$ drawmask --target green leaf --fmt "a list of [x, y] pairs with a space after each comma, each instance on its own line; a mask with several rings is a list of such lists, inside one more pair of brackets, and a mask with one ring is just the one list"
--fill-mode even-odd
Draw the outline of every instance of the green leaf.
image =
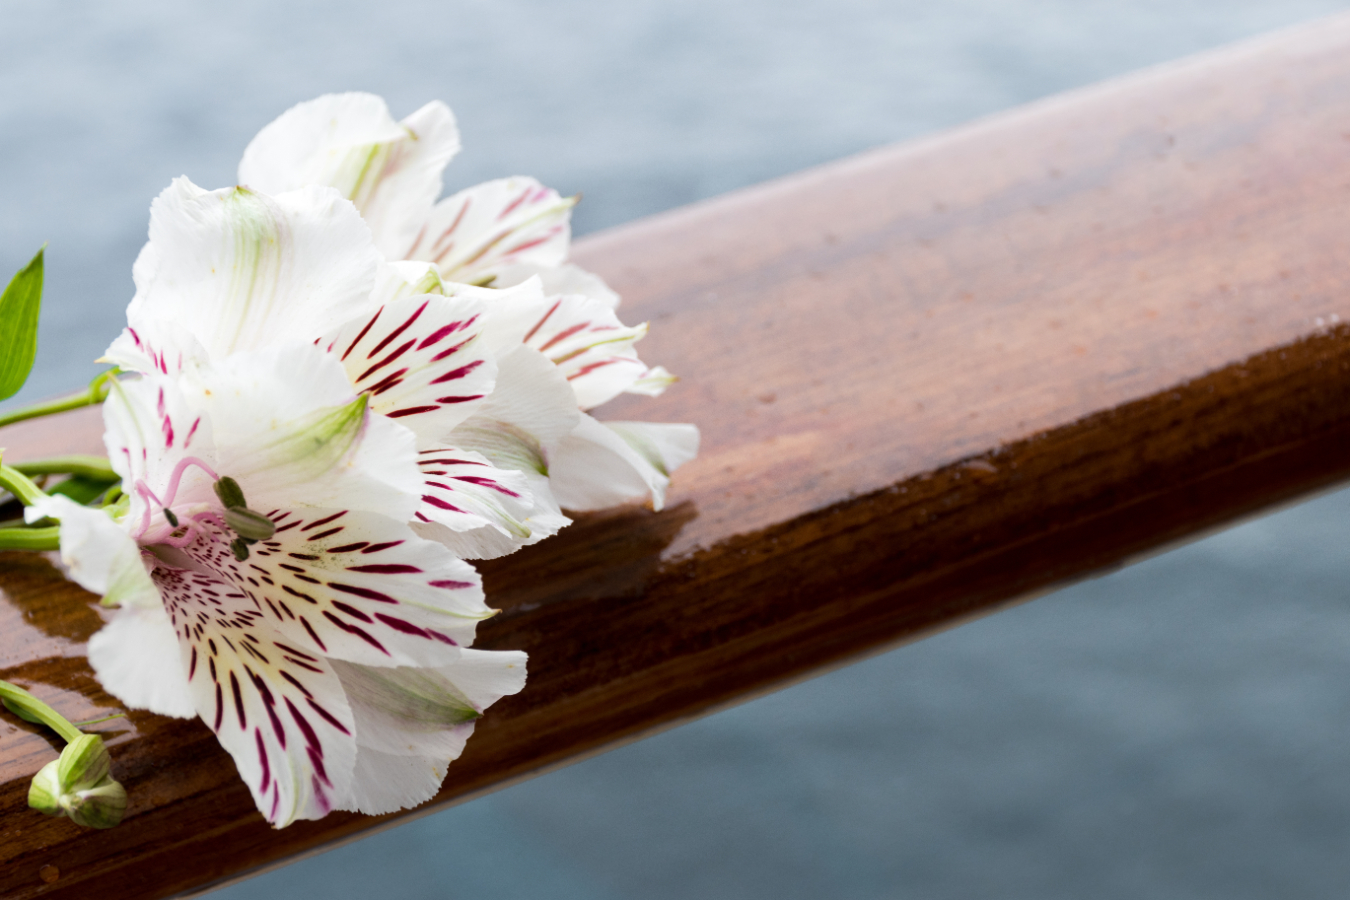
[[37, 329], [44, 274], [44, 246], [30, 262], [16, 274], [0, 297], [0, 401], [14, 395], [25, 383], [32, 368], [36, 352]]
[[110, 482], [86, 477], [81, 475], [75, 475], [57, 484], [46, 492], [52, 495], [64, 495], [84, 506], [104, 494], [112, 486]]

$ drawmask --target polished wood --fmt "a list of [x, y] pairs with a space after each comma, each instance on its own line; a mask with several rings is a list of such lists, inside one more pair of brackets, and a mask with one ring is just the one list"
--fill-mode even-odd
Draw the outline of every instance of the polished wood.
[[[481, 568], [500, 616], [483, 626], [481, 646], [529, 651], [529, 687], [490, 710], [431, 810], [993, 609], [1350, 477], [1350, 297], [1350, 18], [1342, 17], [1036, 104], [930, 139], [886, 149], [584, 239], [575, 256], [625, 295], [625, 319], [653, 323], [643, 353], [685, 377], [665, 398], [618, 401], [603, 417], [697, 422], [704, 431], [703, 454], [679, 473], [665, 511], [625, 508], [583, 517], [556, 539]], [[121, 827], [94, 833], [25, 808], [26, 780], [54, 751], [39, 730], [7, 716], [0, 726], [0, 894], [155, 898], [202, 888], [397, 820], [340, 814], [273, 832], [256, 812], [231, 763], [202, 724], [135, 713], [102, 725], [132, 805]], [[119, 708], [92, 677], [82, 653], [102, 614], [41, 555], [0, 555], [0, 672], [78, 719]], [[10, 457], [98, 449], [97, 418], [87, 412], [0, 432]]]

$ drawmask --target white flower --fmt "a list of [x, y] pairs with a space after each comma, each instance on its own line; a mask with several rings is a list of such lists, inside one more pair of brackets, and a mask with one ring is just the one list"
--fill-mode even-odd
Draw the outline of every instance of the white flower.
[[[454, 442], [454, 430], [488, 402], [497, 378], [502, 328], [489, 329], [492, 314], [540, 300], [537, 282], [497, 292], [443, 283], [426, 263], [385, 263], [357, 211], [331, 188], [312, 187], [272, 197], [241, 188], [207, 192], [180, 177], [152, 204], [150, 238], [134, 269], [137, 292], [128, 309], [129, 325], [104, 356], [126, 370], [175, 374], [188, 364], [291, 343], [315, 344], [340, 364], [351, 387], [369, 397], [370, 410], [413, 431], [424, 472], [421, 503], [408, 520], [437, 526], [435, 534], [459, 554], [482, 544], [507, 552], [555, 533], [566, 521], [550, 498], [534, 498], [526, 475], [493, 466], [488, 459]], [[578, 419], [574, 405], [556, 398], [552, 407], [536, 399], [520, 417], [519, 429], [546, 434], [569, 429]]]
[[31, 518], [49, 515], [62, 520], [62, 552], [76, 581], [123, 606], [89, 644], [90, 662], [105, 688], [131, 706], [174, 716], [200, 715], [230, 753], [262, 813], [277, 827], [339, 808], [379, 814], [425, 801], [433, 795], [484, 708], [524, 685], [525, 655], [470, 650], [477, 622], [490, 615], [476, 571], [437, 543], [418, 537], [407, 524], [422, 501], [415, 435], [397, 422], [371, 412], [369, 395], [355, 393], [339, 360], [310, 344], [283, 344], [117, 382], [105, 406], [107, 450], [127, 494], [109, 513], [90, 509], [58, 496], [29, 508]]
[[[440, 200], [441, 171], [460, 146], [453, 116], [442, 103], [430, 103], [401, 122], [395, 122], [383, 100], [367, 93], [328, 95], [298, 105], [264, 128], [246, 149], [239, 170], [240, 183], [268, 192], [291, 191], [318, 184], [337, 188], [363, 212], [380, 248], [391, 259], [429, 262], [443, 281], [514, 289], [537, 280], [541, 293], [533, 303], [491, 303], [488, 329], [511, 335], [556, 363], [581, 410], [590, 410], [623, 392], [657, 395], [675, 379], [665, 369], [643, 365], [634, 348], [647, 326], [625, 327], [614, 313], [619, 298], [597, 277], [566, 263], [573, 201], [523, 176], [487, 182]], [[500, 468], [515, 468], [530, 478], [540, 522], [553, 522], [548, 495], [569, 509], [590, 510], [648, 495], [659, 510], [671, 471], [697, 453], [698, 433], [693, 425], [599, 424], [583, 414], [562, 438], [532, 431], [488, 408], [454, 438], [462, 446], [477, 449]], [[491, 536], [490, 544], [464, 551], [479, 556], [503, 552], [511, 544]], [[513, 353], [518, 343], [502, 338], [503, 354]]]

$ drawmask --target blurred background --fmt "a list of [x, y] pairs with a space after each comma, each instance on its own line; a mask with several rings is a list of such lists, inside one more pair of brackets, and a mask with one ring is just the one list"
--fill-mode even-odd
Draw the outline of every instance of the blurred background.
[[[220, 900], [255, 898], [774, 898], [1320, 898], [1345, 895], [1350, 865], [1350, 493], [1329, 495], [1110, 575], [473, 802], [219, 891]], [[924, 0], [442, 0], [438, 2], [120, 2], [0, 0], [0, 273], [6, 277], [49, 241], [38, 368], [13, 405], [79, 387], [100, 369], [91, 363], [121, 326], [151, 199], [180, 173], [209, 188], [232, 184], [238, 157], [254, 132], [292, 104], [325, 92], [360, 89], [383, 94], [398, 117], [437, 97], [458, 113], [466, 148], [447, 173], [448, 191], [503, 174], [531, 174], [566, 193], [585, 193], [574, 222], [579, 235], [887, 143], [928, 133], [1057, 92], [1348, 8], [1350, 0]]]

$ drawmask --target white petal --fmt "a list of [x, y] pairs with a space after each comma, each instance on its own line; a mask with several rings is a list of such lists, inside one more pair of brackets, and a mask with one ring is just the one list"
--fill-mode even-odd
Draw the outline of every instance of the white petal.
[[279, 194], [309, 185], [326, 185], [334, 187], [349, 198], [358, 191], [363, 177], [368, 179], [380, 170], [369, 164], [373, 150], [404, 139], [407, 134], [391, 116], [384, 100], [366, 92], [325, 95], [296, 105], [263, 128], [247, 146], [239, 167], [239, 183], [268, 194]]
[[424, 295], [395, 300], [326, 334], [318, 345], [340, 360], [354, 389], [370, 395], [370, 408], [413, 430], [424, 448], [445, 435], [474, 412], [493, 389], [497, 367], [494, 357], [477, 339], [483, 327], [484, 302], [473, 298]]
[[130, 499], [124, 526], [140, 540], [152, 529], [167, 532], [173, 530], [161, 511], [181, 498], [185, 503], [209, 493], [210, 480], [201, 469], [190, 465], [191, 459], [213, 464], [211, 423], [182, 396], [177, 380], [156, 374], [114, 381], [103, 407], [105, 426], [104, 440], [112, 467], [122, 479], [122, 487]]
[[321, 656], [303, 652], [270, 628], [256, 602], [236, 588], [206, 574], [161, 566], [154, 574], [164, 596], [171, 623], [177, 633], [181, 665], [186, 671], [195, 709], [233, 758], [259, 809], [274, 826], [282, 827], [297, 819], [319, 819], [333, 809], [337, 798], [349, 795], [356, 754], [353, 718], [338, 678]]
[[518, 693], [525, 685], [527, 655], [519, 651], [492, 651], [465, 649], [453, 664], [435, 668], [371, 667], [338, 661], [332, 663], [343, 684], [355, 718], [357, 743], [383, 753], [404, 756], [432, 756], [448, 761], [460, 755], [468, 732], [462, 727], [472, 723], [502, 696]]
[[640, 378], [625, 389], [625, 393], [631, 393], [654, 397], [659, 396], [671, 385], [678, 381], [677, 377], [661, 366], [655, 366], [643, 374]]
[[180, 657], [178, 640], [168, 615], [160, 603], [156, 588], [156, 603], [153, 607], [139, 608], [127, 606], [116, 612], [112, 620], [89, 639], [87, 652], [90, 664], [103, 687], [128, 706], [178, 718], [192, 718], [197, 712]]
[[60, 554], [71, 578], [82, 587], [103, 597], [104, 604], [111, 606], [125, 605], [154, 609], [160, 607], [160, 597], [151, 580], [139, 547], [122, 526], [112, 520], [106, 512], [82, 506], [61, 494], [40, 500], [26, 509], [25, 515], [31, 522], [48, 516], [60, 520]]
[[563, 508], [581, 511], [599, 509], [650, 495], [654, 508], [662, 509], [670, 471], [692, 457], [697, 452], [698, 432], [693, 425], [643, 423], [610, 423], [613, 427], [607, 427], [585, 415], [578, 427], [554, 448], [550, 456], [550, 485]]
[[526, 333], [524, 343], [542, 353], [555, 363], [573, 387], [579, 408], [589, 409], [606, 402], [625, 390], [646, 372], [647, 368], [638, 358], [633, 345], [647, 333], [646, 324], [630, 328], [623, 325], [612, 310], [601, 302], [581, 295], [550, 297], [548, 305]]
[[458, 427], [445, 441], [450, 445], [479, 452], [498, 467], [547, 474], [549, 467], [544, 448], [571, 432], [581, 419], [572, 389], [556, 366], [535, 350], [521, 346], [500, 360], [496, 389], [477, 414]]
[[540, 277], [544, 293], [550, 296], [579, 294], [600, 301], [612, 310], [620, 306], [620, 297], [599, 276], [569, 262], [558, 266], [546, 266], [521, 262], [503, 268], [492, 283], [493, 288], [505, 288], [518, 285], [533, 277]]
[[510, 554], [524, 546], [532, 545], [554, 535], [572, 522], [562, 512], [551, 491], [548, 478], [530, 469], [515, 473], [525, 478], [531, 507], [520, 523], [529, 531], [528, 538], [512, 533], [505, 533], [497, 527], [486, 525], [464, 531], [455, 531], [436, 521], [424, 523], [419, 520], [412, 522], [414, 531], [421, 536], [444, 545], [456, 556], [466, 559], [492, 559]]
[[431, 263], [418, 261], [396, 261], [384, 264], [378, 271], [370, 297], [370, 308], [374, 309], [404, 298], [426, 294], [446, 294], [445, 286], [440, 277], [438, 270]]
[[369, 223], [380, 248], [390, 258], [402, 258], [441, 191], [441, 171], [461, 147], [453, 113], [441, 102], [431, 102], [398, 124], [394, 122], [383, 100], [369, 93], [330, 94], [295, 106], [262, 130], [245, 151], [239, 172], [240, 183], [272, 195], [310, 185], [330, 185], [354, 202]]
[[128, 372], [178, 374], [192, 367], [204, 364], [209, 360], [205, 349], [193, 334], [173, 321], [151, 319], [138, 322], [138, 327], [127, 327], [113, 342], [98, 361], [113, 364]]
[[502, 696], [519, 692], [524, 687], [526, 656], [518, 651], [465, 651], [455, 665], [436, 669], [372, 668], [337, 662], [332, 665], [342, 679], [355, 717], [359, 749], [352, 793], [340, 807], [370, 814], [381, 814], [418, 805], [434, 797], [442, 784], [448, 763], [459, 756], [481, 712]]
[[196, 336], [213, 359], [232, 352], [299, 340], [312, 341], [332, 322], [356, 317], [366, 308], [375, 276], [383, 261], [356, 209], [331, 188], [312, 187], [272, 197], [241, 188], [207, 192], [180, 177], [152, 203], [150, 241], [154, 249], [138, 268], [138, 290], [127, 312], [133, 328], [154, 320], [175, 321]]
[[539, 278], [532, 278], [518, 285], [502, 289], [482, 288], [451, 282], [445, 284], [446, 292], [459, 296], [471, 296], [486, 300], [486, 318], [480, 341], [500, 359], [518, 348], [524, 340], [526, 335], [548, 308], [551, 300], [543, 293]]
[[[359, 747], [351, 791], [337, 804], [337, 808], [372, 815], [380, 815], [417, 806], [433, 798], [439, 790], [448, 770], [448, 761], [441, 758], [386, 754], [366, 747]], [[474, 729], [471, 723], [461, 727], [467, 736]]]
[[699, 449], [700, 435], [698, 428], [693, 424], [622, 421], [603, 422], [605, 427], [618, 434], [654, 468], [661, 474], [669, 477], [678, 468], [696, 457]]
[[531, 530], [525, 523], [535, 506], [526, 476], [519, 471], [498, 469], [480, 454], [451, 447], [426, 449], [419, 453], [418, 464], [424, 478], [422, 501], [414, 517], [418, 523], [437, 523], [454, 532], [470, 532], [485, 528], [493, 529], [520, 547], [531, 539]]
[[436, 204], [406, 257], [435, 262], [445, 280], [485, 284], [508, 266], [523, 262], [550, 268], [564, 263], [570, 239], [570, 209], [575, 202], [527, 177], [514, 177], [483, 183], [460, 192]]
[[161, 555], [178, 565], [178, 559], [237, 588], [279, 634], [304, 651], [376, 666], [444, 664], [457, 658], [460, 647], [472, 644], [477, 623], [494, 613], [484, 603], [479, 574], [439, 544], [417, 537], [407, 525], [372, 513], [342, 510], [260, 510], [276, 524], [276, 535], [251, 546], [246, 560], [237, 560], [229, 547], [234, 535], [210, 521], [201, 522], [197, 540], [173, 554], [161, 550]]
[[215, 431], [214, 464], [218, 475], [236, 478], [252, 508], [324, 507], [374, 510], [395, 518], [410, 519], [421, 497], [421, 478], [415, 463], [415, 437], [399, 424], [369, 412], [356, 395], [339, 360], [312, 345], [293, 345], [231, 356], [189, 379], [190, 401], [205, 412]]

